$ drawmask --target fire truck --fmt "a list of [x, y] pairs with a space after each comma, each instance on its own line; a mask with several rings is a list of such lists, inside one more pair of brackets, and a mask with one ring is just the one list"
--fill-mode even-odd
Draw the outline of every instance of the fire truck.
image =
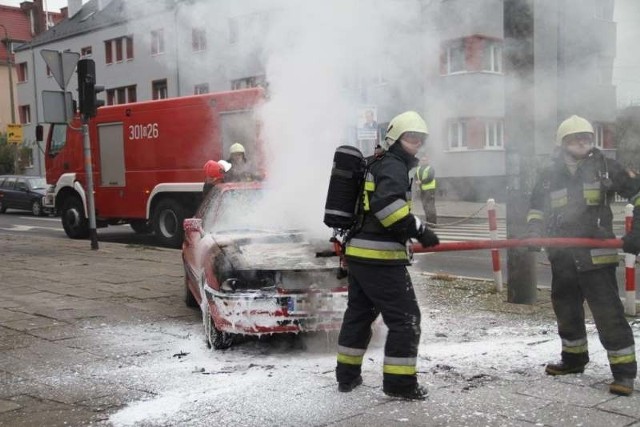
[[[206, 161], [226, 158], [230, 146], [237, 141], [244, 145], [248, 159], [256, 162], [255, 167], [262, 170], [262, 152], [258, 137], [259, 125], [254, 109], [264, 100], [264, 91], [259, 88], [241, 90], [101, 107], [89, 124], [97, 227], [128, 223], [136, 233], [154, 233], [159, 243], [171, 247], [179, 247], [183, 239], [183, 219], [192, 216], [201, 200], [204, 176], [203, 166]], [[75, 239], [89, 237], [87, 189], [80, 116], [66, 124], [52, 124], [49, 130], [45, 152], [46, 177], [50, 187], [43, 199], [44, 206], [60, 214], [64, 230], [69, 237]]]

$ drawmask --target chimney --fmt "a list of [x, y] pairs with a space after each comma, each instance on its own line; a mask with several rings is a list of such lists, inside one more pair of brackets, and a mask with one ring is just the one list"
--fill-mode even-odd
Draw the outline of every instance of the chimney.
[[31, 15], [32, 25], [34, 35], [39, 34], [47, 30], [46, 19], [43, 4], [43, 0], [34, 0], [33, 7], [31, 11]]
[[68, 17], [70, 18], [74, 16], [82, 7], [82, 0], [68, 0]]

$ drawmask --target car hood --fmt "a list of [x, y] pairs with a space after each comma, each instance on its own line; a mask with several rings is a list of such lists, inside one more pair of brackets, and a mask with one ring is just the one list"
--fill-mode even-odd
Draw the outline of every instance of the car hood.
[[220, 249], [226, 256], [236, 270], [322, 270], [338, 268], [339, 264], [338, 256], [317, 256], [318, 253], [326, 254], [333, 250], [328, 238], [324, 240], [312, 239], [300, 232], [274, 232], [266, 231], [262, 232], [249, 231], [229, 234], [215, 234], [211, 235]]

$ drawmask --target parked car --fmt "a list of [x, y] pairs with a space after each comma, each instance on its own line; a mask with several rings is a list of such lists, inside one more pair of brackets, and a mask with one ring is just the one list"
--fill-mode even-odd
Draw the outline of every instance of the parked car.
[[43, 209], [42, 200], [47, 186], [44, 178], [38, 177], [10, 175], [0, 175], [0, 213], [5, 213], [7, 209], [27, 210], [32, 212], [33, 215], [38, 216], [43, 215], [47, 212]]
[[220, 349], [232, 346], [234, 334], [253, 335], [339, 330], [347, 301], [347, 285], [345, 277], [338, 278], [339, 262], [337, 257], [318, 256], [333, 251], [328, 238], [318, 242], [309, 238], [305, 233], [282, 225], [282, 215], [265, 208], [261, 203], [270, 190], [263, 189], [260, 183], [226, 183], [215, 186], [203, 201], [194, 218], [184, 219], [185, 236], [182, 252], [185, 274], [185, 299], [188, 306], [201, 307], [206, 340], [211, 348]]

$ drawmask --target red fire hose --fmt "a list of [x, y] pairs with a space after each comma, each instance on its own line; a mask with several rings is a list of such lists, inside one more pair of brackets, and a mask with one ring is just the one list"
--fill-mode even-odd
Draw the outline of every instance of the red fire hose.
[[486, 240], [465, 241], [441, 243], [432, 247], [424, 248], [419, 244], [413, 244], [412, 249], [414, 253], [455, 251], [493, 249], [524, 247], [575, 247], [598, 248], [622, 248], [622, 240], [618, 239], [569, 238], [528, 238], [526, 239]]

